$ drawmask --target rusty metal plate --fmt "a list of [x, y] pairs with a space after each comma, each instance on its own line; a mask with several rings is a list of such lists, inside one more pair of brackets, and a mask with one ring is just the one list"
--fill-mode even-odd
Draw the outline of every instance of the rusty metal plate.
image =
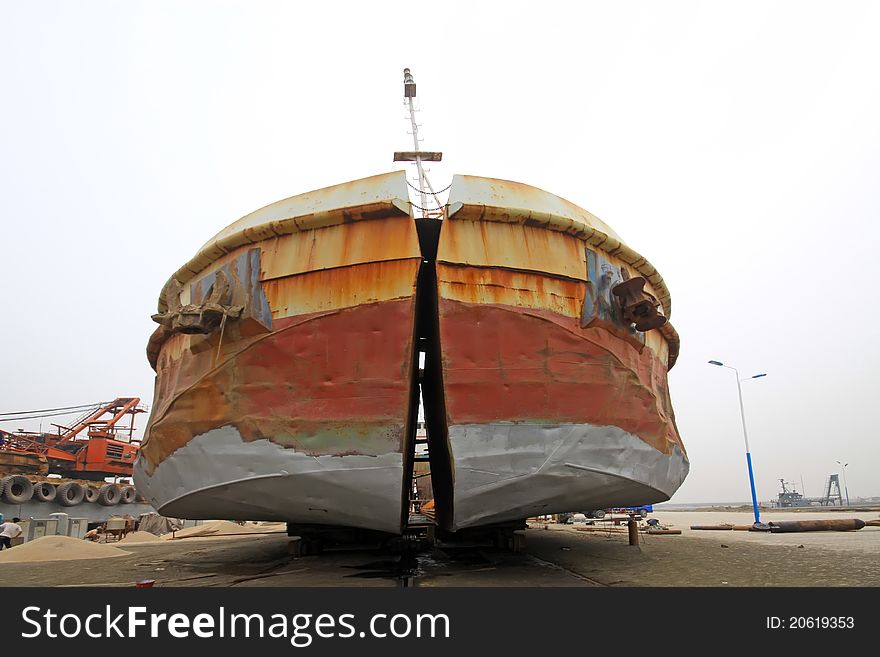
[[455, 175], [448, 202], [450, 221], [478, 221], [511, 223], [542, 227], [552, 231], [573, 235], [630, 265], [651, 283], [667, 317], [671, 317], [671, 304], [670, 295], [662, 278], [650, 262], [631, 248], [606, 224], [594, 215], [566, 200], [540, 189], [519, 183], [497, 179]]
[[461, 267], [438, 263], [437, 267], [439, 291], [442, 298], [472, 303], [497, 304], [544, 310], [575, 318], [580, 315], [584, 297], [584, 283], [527, 272], [496, 268]]
[[398, 171], [352, 181], [297, 195], [268, 205], [240, 219], [221, 231], [206, 243], [206, 247], [213, 243], [222, 243], [237, 233], [248, 231], [249, 238], [254, 241], [284, 233], [274, 233], [272, 229], [289, 222], [299, 230], [308, 229], [311, 220], [318, 220], [323, 216], [338, 216], [340, 221], [344, 220], [346, 211], [356, 215], [357, 208], [366, 207], [377, 209], [384, 207], [390, 214], [400, 214], [395, 202], [408, 199], [405, 171]]
[[368, 263], [421, 257], [414, 221], [407, 217], [395, 217], [309, 230], [268, 240], [262, 243], [262, 281], [312, 271]]
[[551, 274], [577, 280], [585, 280], [586, 273], [582, 243], [577, 237], [546, 229], [511, 223], [502, 223], [487, 221], [472, 221], [450, 220], [443, 225], [437, 259], [442, 262], [498, 267]]
[[[586, 248], [584, 239], [542, 227], [490, 221], [450, 221], [444, 222], [438, 250], [438, 281], [441, 297], [466, 302], [504, 304], [556, 312], [569, 317], [590, 313], [597, 293], [597, 264], [587, 257], [599, 253], [602, 266], [614, 271], [617, 281], [622, 270], [636, 274], [636, 268], [624, 262], [621, 258], [593, 248]], [[678, 350], [678, 338], [670, 324], [661, 330], [637, 334], [637, 341], [647, 346], [671, 368]], [[655, 287], [646, 280], [645, 290], [655, 295]], [[668, 340], [674, 345], [672, 351], [664, 342]]]
[[535, 187], [521, 183], [498, 179], [464, 175], [454, 175], [448, 202], [452, 206], [459, 203], [465, 206], [473, 206], [482, 208], [483, 214], [491, 214], [493, 220], [499, 220], [505, 217], [518, 222], [520, 216], [533, 216], [536, 223], [544, 223], [544, 218], [555, 217], [557, 224], [561, 226], [566, 221], [573, 227], [590, 228], [598, 230], [619, 242], [623, 240], [606, 223], [591, 213], [562, 198]]
[[507, 421], [572, 422], [619, 426], [666, 454], [674, 444], [682, 447], [675, 424], [666, 381], [666, 367], [650, 349], [639, 349], [600, 328], [581, 328], [578, 321], [552, 314], [507, 307], [440, 300], [440, 318], [444, 386], [449, 424]]
[[203, 245], [196, 255], [173, 275], [181, 285], [203, 271], [224, 254], [229, 253], [240, 247], [255, 244], [264, 240], [301, 231], [347, 223], [396, 216], [410, 216], [410, 209], [405, 172], [399, 171], [357, 180], [291, 197], [269, 205], [242, 218], [225, 228]]
[[[372, 430], [363, 432], [357, 427], [403, 426], [407, 414], [410, 384], [407, 375], [412, 362], [413, 299], [404, 299], [315, 315], [294, 321], [280, 322], [274, 332], [253, 340], [210, 369], [190, 376], [188, 369], [199, 364], [185, 353], [179, 361], [167, 364], [182, 371], [175, 377], [162, 366], [157, 377], [178, 383], [160, 391], [174, 402], [151, 415], [150, 435], [141, 448], [148, 463], [156, 465], [195, 436], [228, 424], [236, 426], [245, 440], [267, 439], [318, 454], [343, 454], [347, 449], [369, 454], [386, 447], [389, 439], [399, 452], [401, 435], [387, 434], [371, 447]], [[365, 436], [351, 443], [342, 438], [348, 434]]]
[[410, 259], [364, 264], [314, 272], [270, 280], [263, 285], [271, 310], [273, 319], [344, 308], [394, 299], [414, 296], [416, 280], [420, 259]]

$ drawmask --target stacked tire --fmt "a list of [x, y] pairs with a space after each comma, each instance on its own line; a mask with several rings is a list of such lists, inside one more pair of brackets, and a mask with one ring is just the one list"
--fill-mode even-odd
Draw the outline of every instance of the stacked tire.
[[129, 504], [137, 502], [138, 494], [137, 489], [133, 486], [124, 486], [121, 490], [120, 497], [121, 497], [120, 501], [124, 504]]
[[56, 500], [61, 506], [70, 507], [79, 505], [85, 500], [86, 492], [85, 488], [77, 482], [66, 482], [58, 486], [56, 494]]
[[32, 494], [33, 498], [40, 502], [51, 502], [55, 500], [56, 496], [56, 486], [48, 482], [40, 482], [33, 485], [33, 492]]
[[34, 485], [28, 478], [22, 475], [11, 475], [0, 480], [0, 488], [3, 501], [9, 504], [21, 504], [30, 500], [34, 494]]
[[69, 481], [57, 485], [47, 481], [33, 483], [25, 475], [11, 475], [0, 479], [0, 499], [9, 504], [22, 504], [33, 499], [40, 502], [55, 502], [64, 507], [73, 507], [85, 502], [109, 506], [139, 502], [139, 496], [135, 486], [106, 483], [97, 487]]
[[100, 504], [104, 506], [115, 506], [120, 502], [121, 496], [120, 487], [116, 484], [103, 484], [99, 490], [97, 501]]

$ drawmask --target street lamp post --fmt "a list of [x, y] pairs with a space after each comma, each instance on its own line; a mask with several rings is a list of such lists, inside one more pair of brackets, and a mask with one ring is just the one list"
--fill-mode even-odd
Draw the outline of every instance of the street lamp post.
[[842, 466], [842, 471], [844, 482], [846, 499], [848, 508], [850, 506], [850, 502], [848, 494], [848, 488], [846, 480], [845, 469], [848, 463], [841, 463], [841, 461], [835, 461]]
[[718, 361], [712, 360], [708, 362], [710, 364], [731, 369], [735, 372], [736, 377], [741, 418], [743, 432], [750, 485], [753, 507], [755, 523], [756, 526], [761, 525], [753, 472], [753, 468], [748, 439], [741, 388], [741, 382], [745, 380], [759, 378], [766, 376], [766, 373], [757, 374], [745, 379], [740, 379], [738, 371], [735, 367], [725, 365]]

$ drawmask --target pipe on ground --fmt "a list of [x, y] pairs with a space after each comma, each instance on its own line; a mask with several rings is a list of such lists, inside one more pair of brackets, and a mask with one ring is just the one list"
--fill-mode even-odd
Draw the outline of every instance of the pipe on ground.
[[781, 521], [768, 523], [770, 527], [770, 531], [774, 533], [804, 532], [815, 531], [850, 531], [862, 529], [866, 524], [863, 520], [857, 519], [827, 519], [821, 520]]

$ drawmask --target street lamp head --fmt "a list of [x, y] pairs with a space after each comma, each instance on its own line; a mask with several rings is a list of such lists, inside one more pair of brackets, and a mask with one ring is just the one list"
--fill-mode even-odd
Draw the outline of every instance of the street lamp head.
[[767, 375], [766, 373], [759, 373], [761, 374], [757, 374], [751, 377], [753, 379], [764, 377], [768, 376]]
[[708, 363], [713, 365], [720, 366], [725, 366], [721, 362], [713, 360], [708, 361]]

